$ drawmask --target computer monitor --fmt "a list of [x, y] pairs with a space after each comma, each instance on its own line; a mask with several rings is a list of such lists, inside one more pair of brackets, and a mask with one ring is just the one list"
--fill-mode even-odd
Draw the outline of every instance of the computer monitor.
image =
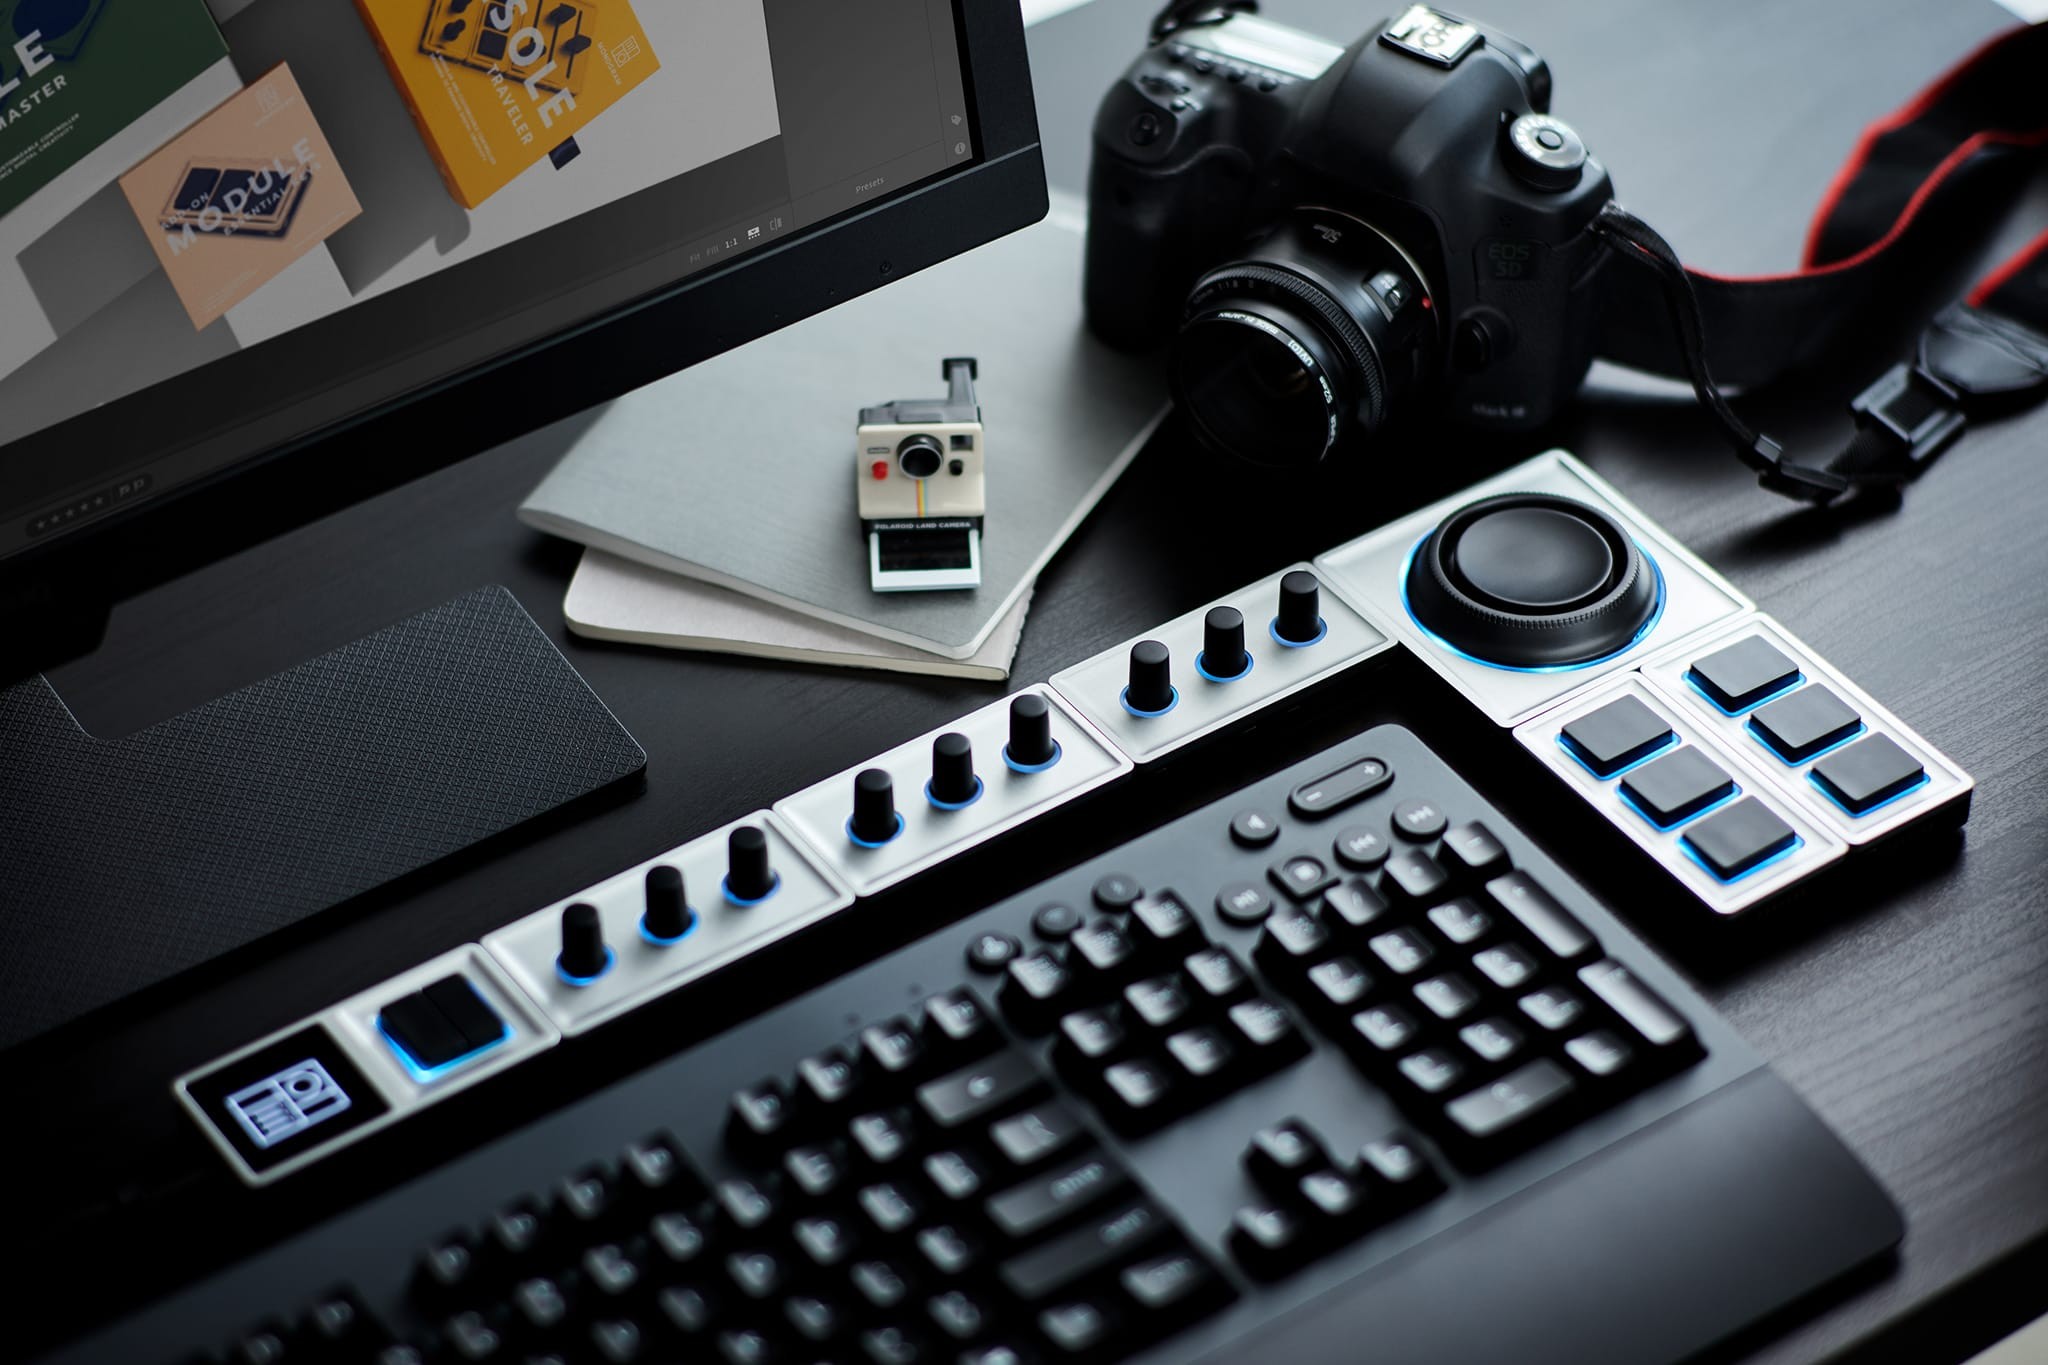
[[112, 100], [91, 66], [151, 57], [181, 81], [142, 117], [98, 136], [26, 197], [0, 179], [0, 643], [15, 678], [90, 645], [112, 600], [658, 378], [1038, 219], [1047, 202], [1016, 0], [473, 0], [157, 0], [126, 7], [0, 3], [0, 156], [66, 101]]

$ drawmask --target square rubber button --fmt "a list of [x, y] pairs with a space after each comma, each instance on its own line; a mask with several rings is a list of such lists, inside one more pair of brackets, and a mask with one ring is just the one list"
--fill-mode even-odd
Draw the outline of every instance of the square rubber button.
[[1599, 777], [1610, 777], [1672, 741], [1671, 727], [1637, 696], [1623, 696], [1565, 725], [1560, 733], [1565, 746]]
[[1873, 733], [1820, 760], [1811, 773], [1816, 784], [1852, 813], [1860, 815], [1917, 786], [1926, 777], [1923, 765], [1887, 735]]
[[1819, 684], [1810, 684], [1755, 710], [1748, 723], [1751, 730], [1785, 762], [1800, 763], [1857, 733], [1863, 725], [1859, 714], [1831, 690]]
[[1651, 761], [1622, 780], [1621, 790], [1631, 803], [1653, 823], [1666, 830], [1694, 816], [1735, 791], [1735, 783], [1724, 770], [1697, 748], [1685, 747]]
[[1687, 676], [1718, 705], [1730, 712], [1743, 712], [1802, 677], [1796, 664], [1761, 635], [1751, 635], [1693, 662]]
[[1729, 882], [1797, 844], [1797, 832], [1754, 797], [1745, 797], [1697, 822], [1680, 840], [1716, 877]]

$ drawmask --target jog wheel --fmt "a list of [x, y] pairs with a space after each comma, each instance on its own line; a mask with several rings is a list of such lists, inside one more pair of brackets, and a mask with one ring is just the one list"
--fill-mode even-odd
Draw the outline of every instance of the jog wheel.
[[1416, 621], [1446, 642], [1480, 661], [1508, 668], [1567, 668], [1597, 661], [1629, 647], [1656, 616], [1662, 596], [1656, 568], [1612, 517], [1574, 500], [1550, 494], [1514, 493], [1479, 500], [1455, 511], [1420, 544], [1407, 570], [1405, 592]]

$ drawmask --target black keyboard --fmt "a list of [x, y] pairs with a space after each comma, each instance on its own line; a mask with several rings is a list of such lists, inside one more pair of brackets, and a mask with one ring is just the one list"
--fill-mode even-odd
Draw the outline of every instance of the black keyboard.
[[1384, 725], [966, 918], [346, 1213], [66, 1350], [58, 1361], [415, 1362], [1002, 1362], [1118, 1359], [1658, 1361], [1693, 1353], [1897, 1243], [1898, 1215], [1853, 1158], [1676, 974], [1409, 731]]

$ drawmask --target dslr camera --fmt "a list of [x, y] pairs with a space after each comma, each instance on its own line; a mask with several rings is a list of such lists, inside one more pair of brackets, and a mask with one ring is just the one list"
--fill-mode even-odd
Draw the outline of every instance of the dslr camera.
[[1545, 424], [1581, 384], [1595, 350], [1596, 275], [1609, 252], [1588, 226], [1614, 194], [1608, 175], [1571, 127], [1548, 114], [1552, 80], [1541, 56], [1509, 36], [1419, 4], [1343, 48], [1224, 3], [1170, 5], [1150, 45], [1103, 100], [1095, 122], [1084, 296], [1091, 329], [1112, 345], [1144, 349], [1170, 340], [1173, 393], [1200, 440], [1216, 450], [1266, 464], [1309, 465], [1368, 438], [1402, 406], [1429, 409], [1476, 428], [1517, 431]]

